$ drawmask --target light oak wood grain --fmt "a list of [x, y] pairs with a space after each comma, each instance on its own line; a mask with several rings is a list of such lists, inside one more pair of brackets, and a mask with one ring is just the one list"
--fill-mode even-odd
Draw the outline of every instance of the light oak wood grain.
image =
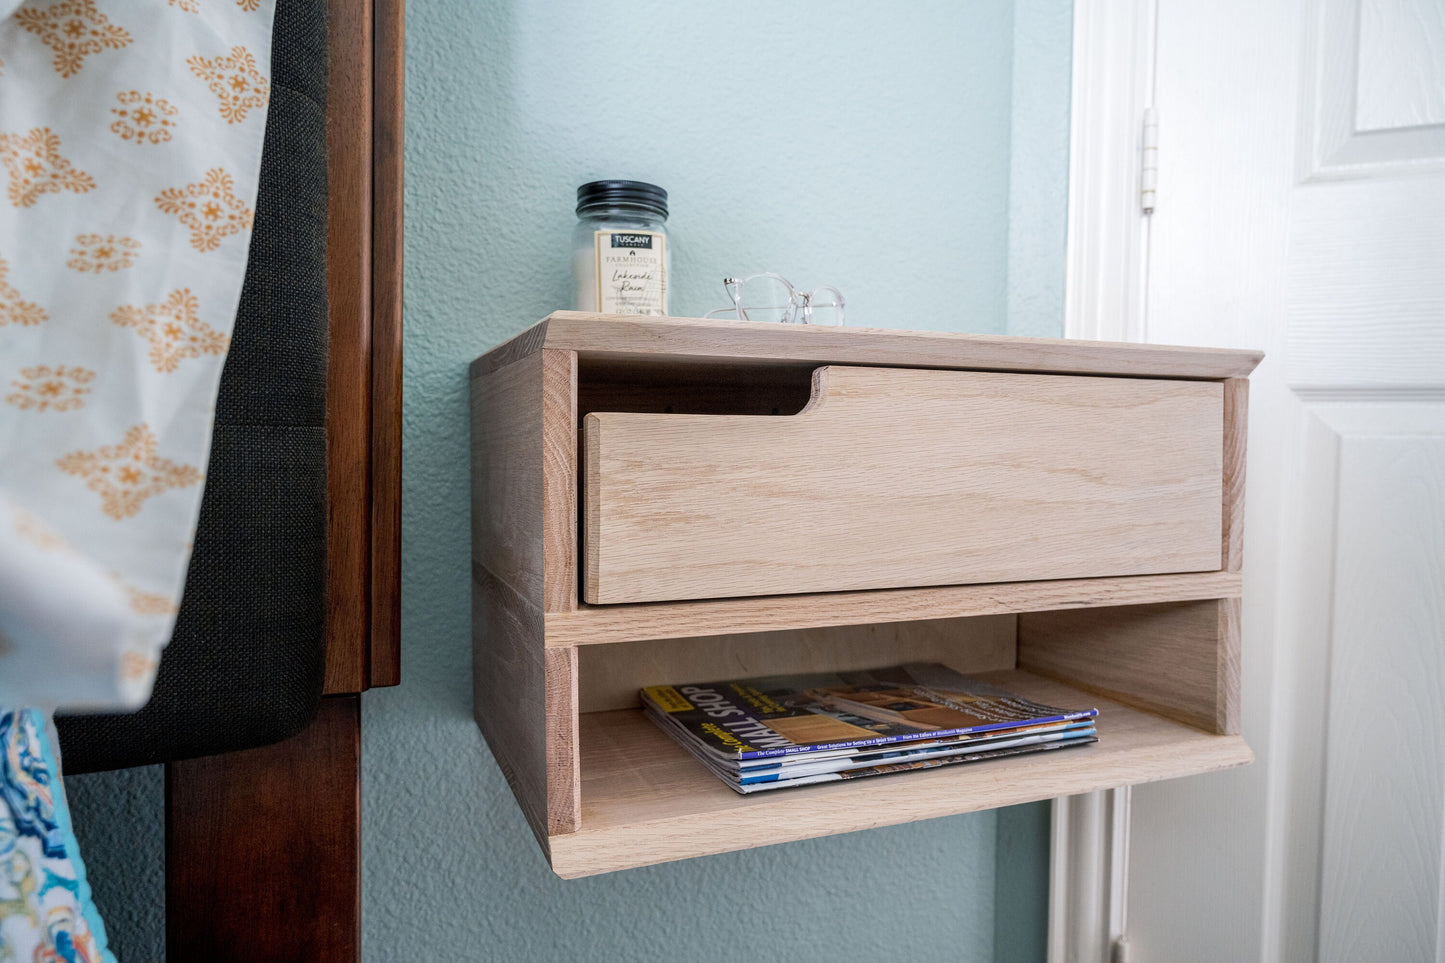
[[1223, 397], [1219, 383], [829, 366], [815, 372], [812, 402], [797, 416], [783, 418], [593, 412], [584, 420], [584, 598], [593, 604], [1214, 570], [1219, 568]]
[[[473, 360], [469, 366], [469, 377], [474, 380], [499, 369], [505, 367], [542, 349], [546, 341], [548, 322], [543, 320]], [[567, 350], [565, 346], [553, 345], [562, 350]]]
[[1231, 734], [1238, 732], [1238, 634], [1237, 599], [1027, 614], [1019, 618], [1018, 663], [1021, 668], [1211, 732]]
[[1242, 599], [1219, 599], [1219, 638], [1216, 656], [1217, 661], [1216, 706], [1214, 732], [1226, 734], [1239, 734], [1242, 730], [1241, 656], [1242, 614]]
[[[1072, 373], [1210, 379], [1247, 376], [1263, 356], [1258, 351], [912, 331], [906, 330], [908, 319], [897, 319], [899, 331], [715, 320], [605, 315], [558, 311], [497, 350], [509, 357], [538, 346], [577, 351], [583, 359], [645, 360], [657, 358], [726, 361], [799, 362], [1055, 373]], [[491, 365], [491, 352], [473, 365]]]
[[1222, 572], [1007, 583], [678, 602], [645, 603], [620, 606], [581, 606], [574, 612], [546, 615], [546, 645], [580, 645], [836, 625], [843, 625], [1162, 602], [1237, 597], [1241, 590], [1240, 575]]
[[550, 828], [567, 829], [575, 824], [574, 790], [566, 774], [575, 766], [575, 748], [559, 755], [569, 730], [562, 721], [575, 714], [575, 699], [568, 699], [575, 681], [566, 679], [571, 661], [566, 649], [546, 650], [542, 644], [544, 628], [544, 412], [544, 354], [532, 351], [507, 364], [474, 375], [471, 386], [473, 712], [535, 835], [545, 848]]
[[551, 834], [574, 832], [580, 825], [580, 787], [578, 709], [578, 664], [576, 648], [551, 648], [544, 650], [545, 700], [546, 785], [548, 829]]
[[577, 360], [574, 352], [545, 349], [541, 352], [542, 364], [542, 491], [543, 513], [542, 547], [543, 555], [543, 606], [546, 611], [570, 611], [576, 609], [578, 592], [577, 563], [578, 520], [577, 383]]
[[473, 378], [471, 386], [472, 557], [529, 603], [541, 607], [544, 598], [543, 543], [544, 498], [543, 393], [543, 355], [534, 352], [506, 366]]
[[1248, 380], [1243, 378], [1230, 378], [1223, 383], [1224, 399], [1224, 423], [1222, 569], [1229, 572], [1241, 572], [1243, 556], [1243, 536], [1245, 501], [1245, 477], [1247, 438]]
[[[539, 643], [543, 629], [541, 609], [525, 601], [516, 591], [484, 569], [474, 568], [472, 587], [473, 638], [480, 641], [473, 656], [473, 715], [537, 839], [546, 849], [549, 832], [549, 716], [546, 703], [546, 651]], [[559, 823], [569, 825], [571, 821], [560, 815]], [[566, 659], [565, 653], [553, 658]]]
[[1067, 707], [1098, 707], [1101, 742], [1091, 746], [863, 780], [738, 796], [692, 759], [635, 709], [582, 716], [583, 819], [579, 832], [551, 838], [552, 867], [561, 876], [571, 878], [697, 856], [900, 823], [1248, 764], [1254, 757], [1240, 737], [1212, 735], [1024, 672], [993, 673], [986, 677], [1034, 699]]
[[945, 619], [775, 631], [579, 647], [580, 708], [583, 713], [639, 706], [638, 689], [649, 685], [703, 682], [781, 674], [859, 670], [912, 662], [944, 662], [966, 672], [984, 672], [1015, 667], [1015, 615], [998, 615], [960, 619]]

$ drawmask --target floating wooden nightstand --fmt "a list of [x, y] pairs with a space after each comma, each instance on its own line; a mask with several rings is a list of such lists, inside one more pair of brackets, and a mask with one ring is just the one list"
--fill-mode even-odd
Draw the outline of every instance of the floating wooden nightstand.
[[[555, 872], [566, 878], [1203, 772], [1248, 763], [1253, 755], [1239, 734], [1239, 617], [1247, 376], [1262, 357], [1254, 352], [559, 312], [474, 362], [471, 368], [474, 714]], [[738, 796], [642, 717], [635, 693], [645, 685], [794, 672], [866, 668], [908, 661], [939, 661], [995, 680], [1045, 704], [1099, 708], [1098, 745], [866, 780]]]

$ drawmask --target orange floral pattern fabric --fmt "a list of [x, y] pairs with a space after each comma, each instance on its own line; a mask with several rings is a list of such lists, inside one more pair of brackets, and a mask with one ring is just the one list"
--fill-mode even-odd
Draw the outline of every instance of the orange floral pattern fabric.
[[76, 271], [100, 273], [104, 271], [113, 272], [134, 266], [135, 260], [142, 245], [140, 241], [133, 238], [113, 235], [86, 234], [75, 236], [75, 246], [70, 249], [71, 258], [66, 261], [66, 266]]
[[152, 344], [149, 359], [158, 372], [174, 372], [184, 359], [210, 355], [224, 355], [229, 346], [229, 337], [201, 321], [198, 316], [199, 301], [189, 288], [174, 291], [164, 302], [142, 308], [124, 306], [111, 313], [111, 320], [119, 326], [133, 329]]
[[[133, 710], [146, 702], [177, 616], [205, 480], [217, 390], [245, 274], [270, 93], [274, 0], [0, 0], [0, 440], [0, 720], [42, 716], [15, 707]], [[70, 847], [46, 862], [16, 849], [8, 873], [0, 856], [0, 960], [115, 962]], [[42, 792], [22, 798], [0, 792], [0, 853], [7, 852], [6, 834]], [[54, 841], [44, 832], [32, 840], [38, 848]], [[58, 766], [43, 786], [57, 786]]]
[[[187, 12], [196, 13], [200, 11], [199, 0], [168, 0], [169, 4]], [[247, 12], [255, 12], [261, 9], [262, 0], [235, 0], [236, 6]]]
[[48, 411], [61, 412], [73, 411], [84, 407], [85, 397], [91, 393], [90, 383], [96, 378], [93, 370], [77, 367], [39, 365], [20, 368], [19, 377], [12, 382], [13, 391], [5, 398], [8, 403], [20, 409], [39, 413]]
[[32, 129], [26, 134], [0, 134], [0, 159], [10, 179], [7, 195], [11, 204], [17, 207], [31, 207], [42, 194], [64, 191], [83, 193], [93, 190], [96, 185], [90, 174], [76, 168], [59, 153], [60, 139], [49, 127]]
[[[7, 439], [0, 463], [0, 573], [25, 572], [25, 587], [7, 584], [0, 600], [33, 599], [41, 608], [22, 617], [0, 601], [0, 636], [24, 642], [0, 658], [0, 707], [31, 698], [35, 704], [137, 707], [149, 692], [149, 672], [121, 672], [120, 652], [140, 653], [130, 666], [150, 665], [169, 637], [185, 576], [208, 456], [215, 399], [245, 269], [270, 89], [271, 30], [275, 0], [24, 0], [0, 4], [0, 327], [0, 437]], [[48, 555], [12, 521], [23, 515], [67, 540], [74, 552]], [[42, 655], [25, 625], [54, 625]]]
[[181, 224], [191, 231], [190, 242], [197, 251], [211, 251], [216, 249], [225, 237], [250, 230], [255, 214], [234, 191], [234, 179], [220, 167], [209, 170], [202, 181], [163, 191], [154, 199], [161, 212], [178, 216]]
[[148, 92], [132, 90], [117, 93], [116, 98], [121, 105], [110, 110], [117, 119], [111, 123], [110, 130], [124, 140], [140, 145], [156, 145], [171, 140], [178, 108], [165, 99]]
[[138, 514], [146, 500], [168, 490], [198, 484], [203, 476], [198, 469], [163, 458], [158, 455], [158, 440], [147, 424], [141, 424], [129, 429], [121, 443], [102, 447], [95, 451], [76, 451], [62, 457], [55, 462], [62, 472], [84, 478], [87, 488], [100, 494], [104, 514], [118, 521]]
[[154, 674], [158, 668], [159, 662], [153, 657], [137, 652], [128, 652], [123, 654], [121, 662], [121, 670], [124, 677], [131, 679], [143, 678]]
[[[148, 693], [149, 673], [120, 671], [120, 652], [140, 653], [131, 666], [150, 665], [168, 638], [184, 578], [209, 446], [209, 426], [245, 267], [269, 92], [272, 0], [177, 0], [172, 4], [123, 0], [0, 0], [0, 265], [0, 434], [7, 450], [0, 460], [0, 571], [8, 581], [0, 600], [0, 636], [24, 642], [0, 657], [0, 706], [33, 697], [40, 705], [138, 706]], [[60, 561], [25, 534], [39, 529], [11, 522], [23, 516], [54, 531], [74, 548]], [[42, 652], [22, 624], [56, 626]], [[43, 608], [22, 618], [10, 609], [19, 597]]]
[[157, 593], [147, 592], [128, 586], [123, 586], [131, 609], [139, 614], [152, 615], [174, 615], [178, 609], [177, 605], [170, 597]]
[[75, 552], [65, 538], [52, 530], [32, 514], [21, 511], [15, 513], [14, 528], [16, 534], [45, 552]]
[[14, 19], [25, 30], [38, 36], [43, 43], [54, 50], [54, 69], [63, 77], [71, 77], [82, 69], [86, 57], [107, 50], [119, 49], [132, 43], [131, 35], [124, 28], [110, 22], [109, 18], [98, 10], [95, 0], [63, 0], [44, 9], [27, 8], [15, 12]]
[[[7, 439], [0, 463], [0, 573], [24, 573], [25, 583], [0, 590], [0, 635], [25, 641], [0, 658], [0, 707], [27, 699], [38, 705], [136, 708], [149, 694], [150, 674], [120, 671], [120, 652], [140, 653], [131, 666], [149, 665], [169, 638], [185, 575], [208, 455], [215, 398], [245, 271], [270, 89], [271, 32], [275, 0], [25, 0], [0, 2], [0, 339], [0, 437]], [[10, 522], [22, 513], [55, 531], [75, 549], [58, 561]], [[23, 625], [53, 625], [42, 652]], [[8, 608], [16, 598], [33, 599], [39, 609], [22, 616]]]
[[229, 55], [209, 58], [194, 55], [187, 60], [187, 64], [195, 75], [207, 83], [210, 91], [218, 97], [220, 115], [229, 123], [239, 123], [245, 120], [248, 111], [268, 105], [270, 86], [269, 80], [259, 71], [256, 59], [244, 46], [235, 46]]
[[7, 283], [8, 265], [4, 259], [0, 259], [0, 328], [7, 325], [26, 326], [38, 325], [49, 317], [44, 309], [38, 304], [24, 300], [16, 289]]

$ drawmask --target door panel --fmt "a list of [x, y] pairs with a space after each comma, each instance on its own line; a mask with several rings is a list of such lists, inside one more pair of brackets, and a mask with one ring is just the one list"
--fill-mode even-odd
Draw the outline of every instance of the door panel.
[[1445, 35], [1445, 9], [1435, 0], [1318, 0], [1306, 5], [1298, 34], [1304, 57], [1300, 158], [1305, 179], [1352, 177], [1374, 167], [1439, 167], [1445, 148]]
[[1328, 639], [1327, 758], [1324, 781], [1319, 958], [1326, 960], [1431, 960], [1439, 957], [1442, 827], [1445, 823], [1445, 645], [1445, 485], [1445, 406], [1350, 405], [1339, 431], [1334, 564], [1334, 591]]
[[1298, 0], [1276, 3], [1159, 1], [1156, 101], [1161, 119], [1159, 197], [1151, 228], [1148, 340], [1260, 347], [1268, 356], [1252, 379], [1243, 637], [1244, 734], [1259, 755], [1252, 770], [1135, 789], [1130, 859], [1128, 936], [1132, 960], [1445, 960], [1442, 872], [1445, 864], [1445, 391], [1445, 11], [1436, 0]]

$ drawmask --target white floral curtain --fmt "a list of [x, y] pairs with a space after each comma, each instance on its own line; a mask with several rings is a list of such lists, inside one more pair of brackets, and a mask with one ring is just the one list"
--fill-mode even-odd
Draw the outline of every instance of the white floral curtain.
[[204, 483], [216, 395], [247, 260], [268, 102], [273, 0], [0, 0], [0, 392], [0, 961], [109, 959], [74, 851], [45, 714], [56, 709], [135, 709], [147, 699], [180, 599]]

